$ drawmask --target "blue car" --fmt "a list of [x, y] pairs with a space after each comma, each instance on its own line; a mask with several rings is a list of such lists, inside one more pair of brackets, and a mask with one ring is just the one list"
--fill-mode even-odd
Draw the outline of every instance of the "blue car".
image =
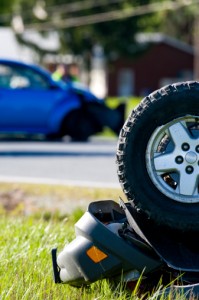
[[51, 73], [39, 66], [27, 64], [22, 62], [0, 59], [0, 133], [4, 133], [9, 134], [13, 133], [34, 134], [42, 134], [46, 136], [52, 136], [61, 137], [67, 135], [76, 140], [86, 140], [92, 135], [102, 131], [105, 126], [110, 128], [118, 135], [124, 121], [124, 108], [121, 104], [117, 109], [111, 109], [107, 107], [104, 101], [96, 97], [85, 87], [79, 83], [75, 82], [66, 83], [62, 81], [57, 81], [53, 80]]

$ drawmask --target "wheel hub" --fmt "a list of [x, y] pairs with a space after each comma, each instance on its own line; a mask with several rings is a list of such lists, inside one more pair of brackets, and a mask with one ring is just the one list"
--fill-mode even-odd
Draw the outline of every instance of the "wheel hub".
[[185, 116], [174, 120], [159, 127], [153, 132], [147, 146], [146, 155], [146, 165], [149, 176], [157, 188], [168, 197], [176, 201], [186, 203], [199, 203], [199, 125], [199, 116]]

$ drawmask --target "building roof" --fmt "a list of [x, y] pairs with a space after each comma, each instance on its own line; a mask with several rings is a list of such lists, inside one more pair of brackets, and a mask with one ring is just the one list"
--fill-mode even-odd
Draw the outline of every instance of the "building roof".
[[164, 43], [170, 46], [180, 50], [186, 52], [190, 54], [194, 54], [194, 48], [190, 45], [186, 43], [172, 37], [164, 34], [162, 33], [138, 33], [136, 36], [136, 41], [139, 43], [147, 44], [150, 43], [158, 44], [159, 43]]

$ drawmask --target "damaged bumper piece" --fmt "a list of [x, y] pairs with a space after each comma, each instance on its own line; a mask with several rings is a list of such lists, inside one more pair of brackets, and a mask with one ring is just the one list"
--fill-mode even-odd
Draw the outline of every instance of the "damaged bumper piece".
[[[76, 238], [70, 243], [57, 255], [57, 249], [52, 249], [52, 258], [54, 277], [55, 283], [67, 283], [73, 286], [89, 285], [91, 283], [104, 278], [121, 279], [125, 282], [136, 281], [140, 276], [148, 278], [158, 271], [162, 270], [177, 274], [186, 273], [185, 278], [186, 285], [182, 286], [173, 286], [172, 290], [185, 293], [188, 296], [192, 293], [199, 295], [199, 260], [199, 256], [195, 248], [193, 250], [192, 236], [183, 245], [184, 235], [164, 228], [158, 228], [149, 220], [144, 216], [137, 213], [133, 208], [130, 202], [124, 203], [121, 199], [119, 204], [111, 200], [102, 200], [104, 201], [93, 202], [90, 204], [87, 211], [75, 225]], [[171, 288], [167, 288], [163, 293], [171, 293]], [[165, 249], [165, 244], [168, 251]]]
[[90, 204], [88, 210], [75, 225], [76, 239], [66, 246], [62, 252], [57, 256], [57, 267], [54, 268], [55, 278], [59, 278], [58, 282], [63, 282], [78, 286], [83, 284], [87, 284], [103, 278], [118, 276], [123, 270], [123, 277], [131, 279], [139, 278], [144, 268], [147, 273], [160, 267], [162, 263], [160, 259], [151, 248], [135, 235], [126, 222], [126, 217], [122, 209], [113, 200], [106, 201], [94, 202]]

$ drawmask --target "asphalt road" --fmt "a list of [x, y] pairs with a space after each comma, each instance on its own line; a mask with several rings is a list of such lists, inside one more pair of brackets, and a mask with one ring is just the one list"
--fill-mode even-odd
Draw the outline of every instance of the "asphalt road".
[[93, 139], [89, 142], [85, 143], [74, 143], [66, 141], [53, 142], [39, 141], [10, 141], [0, 140], [0, 181], [13, 182], [36, 182], [43, 183], [85, 186], [93, 186], [116, 187], [120, 187], [118, 180], [115, 159], [117, 139], [107, 140], [97, 139]]

